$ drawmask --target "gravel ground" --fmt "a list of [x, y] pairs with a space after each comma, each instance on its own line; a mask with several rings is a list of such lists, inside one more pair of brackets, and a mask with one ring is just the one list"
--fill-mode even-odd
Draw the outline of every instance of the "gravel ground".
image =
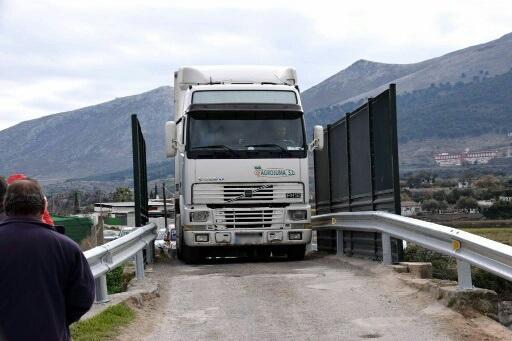
[[382, 340], [488, 340], [512, 339], [511, 334], [493, 322], [471, 320], [443, 306], [424, 294], [404, 284], [387, 268], [377, 263], [351, 258], [311, 255], [305, 261], [293, 262], [271, 260], [266, 262], [233, 261], [227, 260], [192, 266], [176, 261], [154, 265], [151, 276], [160, 283], [160, 297], [158, 301], [139, 311], [136, 321], [118, 336], [118, 340], [279, 340], [285, 339], [302, 340], [357, 340], [375, 338]]

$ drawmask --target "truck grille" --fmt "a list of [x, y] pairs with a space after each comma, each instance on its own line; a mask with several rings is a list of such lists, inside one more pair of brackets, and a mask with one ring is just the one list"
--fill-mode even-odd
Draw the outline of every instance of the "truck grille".
[[284, 220], [284, 209], [262, 208], [225, 208], [223, 209], [216, 209], [214, 212], [214, 218], [216, 226], [227, 228], [273, 228], [282, 227]]
[[304, 191], [302, 183], [254, 183], [250, 184], [195, 184], [193, 188], [193, 203], [197, 204], [246, 203], [300, 203], [304, 202]]

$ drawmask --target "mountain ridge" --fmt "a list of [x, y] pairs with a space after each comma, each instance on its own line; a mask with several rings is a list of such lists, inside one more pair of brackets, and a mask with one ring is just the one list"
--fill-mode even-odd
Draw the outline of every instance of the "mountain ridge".
[[[398, 94], [429, 87], [430, 85], [448, 82], [453, 83], [460, 81], [467, 84], [480, 75], [480, 71], [487, 72], [487, 77], [507, 73], [512, 66], [512, 33], [508, 33], [497, 39], [451, 52], [438, 57], [415, 63], [405, 64], [393, 64], [373, 62], [363, 59], [357, 61], [346, 68], [307, 90], [303, 94], [306, 112], [323, 107], [354, 101], [373, 96], [384, 90], [389, 83], [396, 83]], [[374, 70], [373, 77], [362, 79], [368, 71]], [[350, 81], [350, 90], [348, 86], [347, 81]], [[378, 73], [374, 71], [378, 67]]]
[[[489, 130], [512, 129], [508, 116], [512, 117], [512, 94], [507, 94], [505, 89], [499, 89], [499, 102], [494, 99], [493, 87], [509, 87], [512, 80], [512, 32], [495, 40], [449, 53], [442, 56], [411, 64], [396, 64], [382, 63], [361, 59], [302, 93], [302, 100], [308, 127], [319, 123], [324, 124], [332, 122], [361, 102], [387, 88], [390, 82], [397, 83], [398, 97], [399, 138], [404, 142], [426, 138], [449, 136], [453, 127], [457, 137], [465, 136], [465, 126], [468, 134], [484, 134]], [[77, 179], [123, 171], [131, 167], [131, 143], [130, 114], [137, 113], [147, 142], [148, 165], [164, 161], [164, 123], [173, 117], [173, 87], [163, 86], [140, 94], [118, 98], [103, 103], [22, 122], [16, 125], [0, 131], [0, 148], [2, 155], [0, 174], [6, 175], [15, 172], [24, 172], [40, 179]], [[478, 117], [487, 116], [486, 123], [478, 127]], [[448, 120], [452, 126], [443, 125], [442, 120]], [[471, 113], [471, 122], [467, 118], [467, 112]], [[499, 117], [501, 121], [492, 120]]]

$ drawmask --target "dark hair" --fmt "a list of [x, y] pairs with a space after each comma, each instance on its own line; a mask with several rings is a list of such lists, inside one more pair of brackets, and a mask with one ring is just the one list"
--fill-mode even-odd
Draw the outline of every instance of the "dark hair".
[[4, 178], [2, 177], [0, 177], [0, 213], [4, 211], [3, 204], [3, 202], [7, 188], [7, 184]]
[[16, 181], [8, 186], [4, 200], [4, 209], [7, 216], [26, 215], [30, 215], [35, 216], [40, 215], [44, 212], [45, 206], [45, 202], [44, 195], [40, 186], [36, 180], [28, 179]]

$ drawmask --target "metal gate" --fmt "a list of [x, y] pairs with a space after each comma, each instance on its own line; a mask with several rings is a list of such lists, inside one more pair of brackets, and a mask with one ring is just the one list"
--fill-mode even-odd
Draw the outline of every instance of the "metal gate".
[[[389, 88], [374, 98], [369, 98], [367, 102], [334, 123], [327, 126], [324, 132], [325, 148], [314, 153], [316, 211], [320, 214], [348, 211], [369, 211], [382, 210], [400, 214], [400, 197], [396, 113], [396, 87], [392, 83]], [[343, 235], [344, 253], [348, 255], [363, 255], [378, 259], [382, 259], [381, 238], [380, 233], [345, 231]], [[336, 231], [321, 231], [317, 233], [319, 250], [334, 252], [336, 248]], [[401, 241], [395, 239], [392, 243], [394, 261], [401, 259], [403, 250]]]
[[133, 163], [134, 192], [135, 210], [135, 224], [137, 227], [146, 225], [149, 221], [148, 214], [149, 209], [148, 202], [147, 177], [146, 158], [146, 145], [139, 121], [136, 114], [131, 116], [132, 130]]

